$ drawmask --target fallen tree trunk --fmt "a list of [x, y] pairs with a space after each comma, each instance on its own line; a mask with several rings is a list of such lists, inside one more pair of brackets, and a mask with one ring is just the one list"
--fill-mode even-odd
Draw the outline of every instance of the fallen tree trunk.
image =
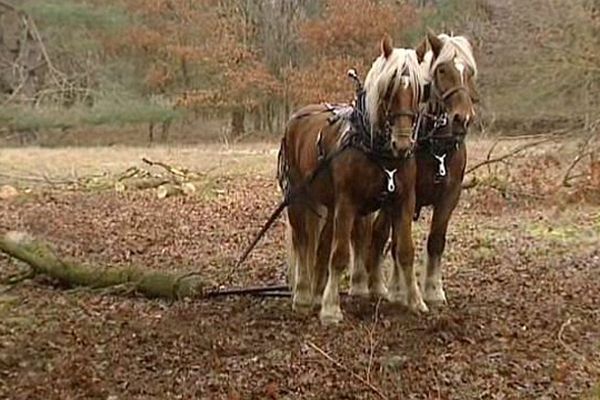
[[157, 298], [174, 299], [203, 297], [205, 285], [196, 274], [172, 274], [163, 272], [149, 271], [133, 267], [109, 268], [94, 267], [65, 261], [57, 257], [53, 250], [45, 243], [35, 240], [27, 234], [20, 232], [8, 232], [0, 238], [0, 250], [8, 255], [26, 263], [31, 267], [34, 273], [46, 275], [69, 287], [86, 287], [97, 289], [116, 287], [125, 287], [126, 291], [136, 292], [148, 298]]

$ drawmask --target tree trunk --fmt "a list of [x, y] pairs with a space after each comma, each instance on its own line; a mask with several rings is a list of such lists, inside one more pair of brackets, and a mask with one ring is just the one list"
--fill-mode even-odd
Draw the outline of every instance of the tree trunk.
[[63, 260], [58, 258], [50, 247], [44, 243], [40, 242], [21, 232], [9, 232], [0, 238], [0, 250], [8, 255], [26, 263], [31, 267], [34, 273], [46, 275], [69, 287], [83, 286], [98, 289], [125, 286], [128, 290], [136, 292], [149, 298], [179, 299], [189, 297], [194, 298], [203, 297], [205, 285], [196, 274], [177, 274], [139, 269], [134, 267], [108, 268], [89, 266]]
[[238, 107], [232, 111], [231, 128], [231, 137], [236, 138], [243, 135], [245, 130], [244, 124], [245, 120], [245, 111], [242, 107]]

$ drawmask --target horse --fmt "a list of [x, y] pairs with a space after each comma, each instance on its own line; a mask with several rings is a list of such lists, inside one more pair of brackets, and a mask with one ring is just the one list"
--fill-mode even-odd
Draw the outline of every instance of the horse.
[[412, 239], [412, 218], [415, 208], [416, 163], [413, 152], [413, 131], [424, 82], [420, 65], [422, 61], [412, 49], [394, 48], [389, 34], [381, 40], [381, 55], [373, 62], [354, 106], [308, 105], [295, 112], [287, 123], [278, 156], [278, 179], [280, 188], [287, 199], [288, 255], [289, 271], [294, 275], [292, 308], [298, 312], [309, 312], [322, 293], [320, 319], [324, 324], [340, 322], [343, 318], [340, 306], [339, 293], [341, 274], [350, 261], [353, 232], [363, 232], [369, 215], [380, 208], [388, 210], [392, 233], [394, 267], [393, 281], [406, 283], [409, 307], [416, 312], [426, 312], [427, 308], [418, 285], [414, 268], [414, 245]]
[[[467, 153], [464, 139], [475, 114], [474, 105], [478, 98], [475, 86], [477, 67], [470, 42], [463, 36], [436, 35], [429, 30], [425, 39], [431, 48], [425, 55], [421, 65], [426, 81], [424, 100], [418, 123], [415, 156], [417, 165], [416, 198], [414, 221], [418, 220], [422, 206], [433, 206], [433, 213], [427, 243], [427, 265], [425, 274], [417, 272], [420, 287], [424, 289], [424, 300], [429, 304], [447, 304], [442, 282], [441, 259], [445, 246], [448, 224], [460, 197], [467, 159]], [[380, 279], [382, 261], [391, 223], [387, 210], [380, 210], [362, 236], [364, 240], [370, 240], [364, 261], [355, 260], [351, 282], [354, 293], [365, 294], [365, 275], [370, 281]]]

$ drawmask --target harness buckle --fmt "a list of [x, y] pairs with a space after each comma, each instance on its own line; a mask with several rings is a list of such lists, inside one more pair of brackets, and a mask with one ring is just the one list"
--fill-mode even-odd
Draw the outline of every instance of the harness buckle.
[[434, 129], [438, 129], [438, 128], [446, 126], [448, 123], [448, 116], [446, 112], [445, 112], [438, 117], [437, 117], [434, 123]]
[[433, 155], [438, 162], [438, 173], [436, 174], [438, 178], [442, 178], [446, 177], [447, 173], [446, 167], [445, 164], [446, 153], [443, 154], [439, 156], [435, 154], [433, 154]]
[[383, 169], [386, 175], [387, 181], [387, 189], [388, 193], [394, 193], [396, 189], [396, 187], [394, 177], [398, 169], [388, 170], [384, 167]]

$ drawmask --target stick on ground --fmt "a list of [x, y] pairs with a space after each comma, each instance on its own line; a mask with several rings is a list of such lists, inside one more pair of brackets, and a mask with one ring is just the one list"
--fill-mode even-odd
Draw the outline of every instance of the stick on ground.
[[336, 360], [323, 350], [311, 341], [308, 341], [307, 344], [321, 355], [331, 362], [337, 367], [342, 370], [348, 373], [354, 378], [358, 380], [366, 386], [376, 394], [382, 399], [387, 400], [388, 398], [379, 388], [375, 386], [353, 371], [349, 368], [342, 364]]

